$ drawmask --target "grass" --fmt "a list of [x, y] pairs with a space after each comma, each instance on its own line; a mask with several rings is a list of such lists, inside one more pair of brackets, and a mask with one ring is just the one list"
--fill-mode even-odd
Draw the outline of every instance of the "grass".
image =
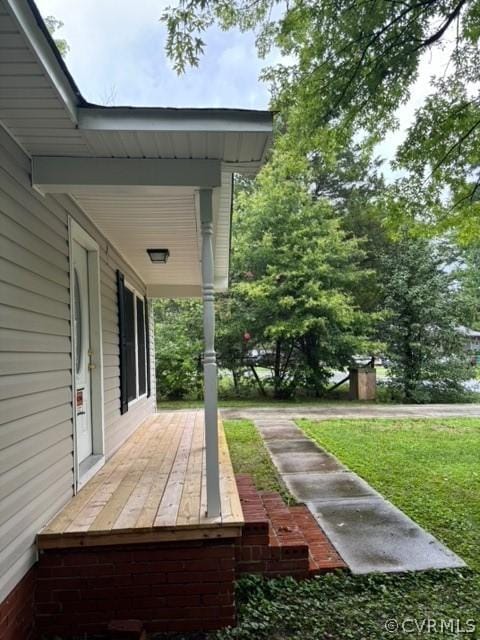
[[[442, 638], [480, 638], [479, 604], [480, 600], [480, 510], [480, 421], [473, 419], [376, 420], [336, 420], [320, 422], [300, 421], [307, 434], [328, 449], [427, 529], [441, 539], [468, 562], [471, 569], [400, 574], [378, 574], [366, 576], [352, 576], [345, 573], [331, 574], [300, 583], [288, 578], [267, 581], [257, 577], [242, 578], [237, 585], [238, 627], [211, 635], [216, 640], [377, 640], [415, 637]], [[249, 460], [258, 441], [252, 431], [253, 425], [245, 421], [231, 422], [226, 427], [234, 465], [240, 469], [255, 468], [255, 462]], [[263, 483], [275, 482], [275, 469], [264, 461], [261, 454], [259, 480]], [[392, 618], [400, 627], [391, 633], [384, 626]]]
[[[269, 397], [254, 396], [242, 398], [224, 399], [220, 398], [217, 405], [221, 408], [249, 408], [287, 406], [319, 405], [323, 406], [343, 404], [348, 403], [349, 407], [353, 402], [348, 401], [346, 388], [337, 396], [327, 397], [323, 399], [308, 397], [300, 397], [292, 399], [283, 400], [279, 400]], [[156, 407], [160, 410], [168, 410], [198, 408], [203, 407], [205, 402], [201, 399], [173, 400], [158, 399]]]
[[278, 492], [288, 504], [294, 504], [294, 500], [282, 482], [274, 466], [258, 431], [252, 422], [247, 420], [228, 420], [223, 423], [235, 474], [246, 474], [251, 476], [258, 490]]

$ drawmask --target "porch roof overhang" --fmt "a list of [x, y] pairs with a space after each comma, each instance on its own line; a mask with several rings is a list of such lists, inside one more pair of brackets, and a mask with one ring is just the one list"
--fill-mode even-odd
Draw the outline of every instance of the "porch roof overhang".
[[[39, 191], [59, 199], [67, 197], [73, 200], [100, 229], [107, 239], [132, 266], [146, 284], [148, 296], [200, 296], [201, 284], [198, 190], [204, 188], [213, 189], [215, 280], [216, 289], [225, 289], [228, 284], [232, 195], [232, 177], [234, 173], [255, 174], [263, 163], [272, 139], [272, 116], [270, 112], [239, 109], [190, 109], [123, 107], [102, 107], [88, 103], [81, 94], [51, 38], [33, 0], [0, 0], [0, 122], [32, 159], [32, 184]], [[170, 259], [166, 265], [153, 265], [145, 250], [162, 246], [170, 249]]]

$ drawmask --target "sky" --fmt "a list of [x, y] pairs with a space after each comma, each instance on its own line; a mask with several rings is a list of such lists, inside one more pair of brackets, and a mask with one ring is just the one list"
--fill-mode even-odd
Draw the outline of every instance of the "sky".
[[[164, 8], [176, 0], [137, 0], [135, 4], [127, 0], [36, 0], [43, 17], [51, 15], [63, 22], [65, 26], [55, 35], [66, 39], [70, 48], [66, 58], [67, 65], [84, 97], [92, 103], [115, 105], [185, 107], [219, 107], [267, 109], [269, 101], [268, 86], [259, 80], [260, 71], [267, 65], [279, 61], [280, 57], [275, 51], [267, 61], [257, 58], [253, 33], [241, 33], [237, 30], [224, 32], [213, 26], [204, 36], [207, 48], [198, 68], [190, 69], [180, 77], [173, 70], [164, 50], [166, 31], [159, 19]], [[398, 145], [404, 138], [416, 110], [424, 101], [430, 90], [430, 77], [435, 73], [442, 73], [449, 53], [436, 48], [434, 53], [426, 53], [420, 65], [418, 78], [411, 91], [411, 100], [398, 111], [399, 129], [388, 134], [385, 140], [377, 146], [376, 153], [387, 160], [384, 169], [387, 179], [396, 177], [389, 167]]]
[[257, 79], [265, 63], [256, 56], [253, 34], [242, 34], [237, 31], [224, 32], [214, 27], [207, 32], [208, 45], [199, 68], [190, 70], [180, 77], [173, 71], [164, 51], [166, 31], [159, 19], [165, 6], [171, 3], [162, 0], [98, 0], [36, 0], [43, 17], [52, 15], [65, 24], [55, 35], [67, 39], [70, 49], [65, 60], [84, 98], [93, 103], [136, 106], [201, 107], [224, 107], [262, 109], [268, 108], [268, 88]]

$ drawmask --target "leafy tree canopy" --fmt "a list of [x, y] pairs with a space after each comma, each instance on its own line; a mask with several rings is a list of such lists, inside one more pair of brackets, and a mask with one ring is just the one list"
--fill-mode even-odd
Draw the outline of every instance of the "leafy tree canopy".
[[159, 397], [171, 399], [178, 399], [186, 397], [197, 397], [202, 387], [202, 369], [201, 356], [203, 347], [202, 338], [202, 310], [200, 302], [196, 300], [186, 299], [171, 300], [159, 299], [154, 301], [155, 333], [155, 349], [157, 393]]
[[430, 96], [417, 113], [397, 158], [398, 166], [409, 173], [388, 194], [394, 217], [402, 227], [407, 217], [422, 225], [442, 230], [454, 227], [467, 242], [480, 230], [480, 99], [478, 93], [480, 74], [479, 40], [480, 34], [480, 0], [295, 0], [287, 3], [270, 0], [182, 0], [179, 4], [168, 8], [162, 16], [168, 27], [167, 51], [179, 72], [189, 64], [197, 65], [205, 45], [201, 35], [216, 21], [222, 28], [258, 29], [257, 42], [259, 53], [264, 56], [275, 45], [285, 57], [286, 62], [264, 71], [273, 88], [273, 105], [282, 111], [280, 128], [287, 122], [294, 139], [303, 144], [306, 151], [320, 148], [324, 157], [334, 164], [339, 149], [355, 136], [365, 136], [373, 146], [395, 125], [395, 111], [409, 100], [412, 84], [417, 78], [420, 60], [425, 52], [435, 57], [442, 47], [451, 55], [448, 67], [441, 76], [434, 79]]

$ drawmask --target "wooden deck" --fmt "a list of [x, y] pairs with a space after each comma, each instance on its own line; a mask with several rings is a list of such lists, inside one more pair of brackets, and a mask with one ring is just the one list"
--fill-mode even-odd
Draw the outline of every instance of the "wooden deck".
[[147, 420], [47, 526], [38, 535], [38, 548], [61, 548], [163, 541], [170, 541], [239, 536], [244, 522], [242, 510], [222, 424], [219, 419], [220, 488], [222, 513], [220, 518], [207, 518], [206, 513], [206, 483], [203, 411], [189, 411], [157, 414]]

